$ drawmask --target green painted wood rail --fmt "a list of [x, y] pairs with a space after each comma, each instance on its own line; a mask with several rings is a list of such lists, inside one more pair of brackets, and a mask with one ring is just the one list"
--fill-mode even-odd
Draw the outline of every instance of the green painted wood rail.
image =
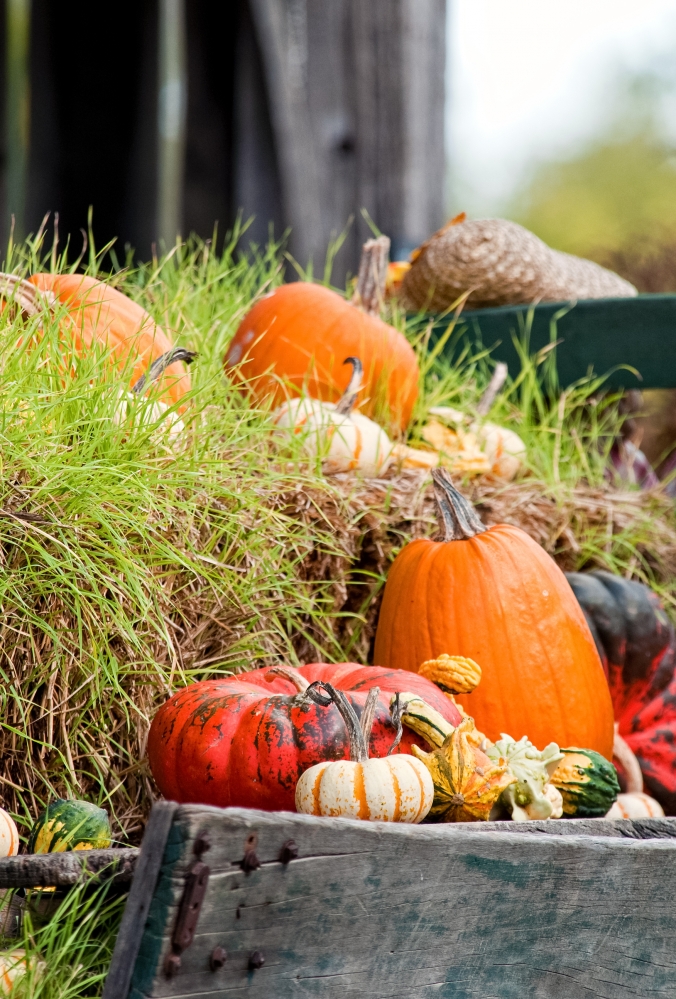
[[[513, 306], [464, 312], [447, 349], [456, 355], [461, 343], [481, 344], [491, 349], [491, 358], [507, 362], [512, 378], [520, 371], [519, 357], [513, 341], [521, 337], [532, 312], [528, 352], [532, 354], [548, 345], [553, 337], [561, 341], [556, 348], [556, 361], [560, 385], [565, 387], [587, 375], [592, 368], [596, 375], [610, 374], [606, 383], [609, 388], [676, 388], [676, 294], [642, 295], [632, 298], [591, 300], [574, 303], [544, 304], [532, 307]], [[433, 339], [441, 335], [448, 325], [450, 316], [436, 322]], [[620, 364], [636, 369], [639, 378], [626, 368], [619, 369]]]

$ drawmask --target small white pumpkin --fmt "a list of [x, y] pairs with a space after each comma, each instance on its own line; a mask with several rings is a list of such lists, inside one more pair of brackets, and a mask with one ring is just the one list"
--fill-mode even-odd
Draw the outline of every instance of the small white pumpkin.
[[34, 963], [26, 954], [25, 949], [16, 949], [10, 952], [0, 953], [0, 996], [11, 996], [14, 992], [14, 988], [26, 974], [30, 967], [34, 966], [39, 973], [43, 971], [45, 966], [43, 962]]
[[516, 432], [506, 427], [487, 421], [473, 420], [466, 414], [451, 407], [440, 406], [430, 408], [429, 413], [447, 423], [454, 424], [461, 439], [469, 439], [471, 433], [475, 443], [487, 461], [488, 466], [486, 470], [495, 476], [508, 481], [512, 480], [520, 470], [527, 452], [525, 443]]
[[375, 477], [383, 472], [391, 457], [393, 445], [386, 433], [378, 424], [361, 414], [353, 411], [362, 378], [362, 365], [358, 358], [350, 357], [345, 362], [353, 365], [353, 374], [347, 389], [342, 398], [337, 404], [321, 402], [307, 397], [292, 399], [283, 404], [272, 414], [276, 430], [303, 436], [303, 446], [309, 454], [322, 456], [323, 468], [327, 474], [356, 470], [366, 477]]
[[665, 814], [661, 805], [653, 798], [642, 792], [620, 793], [616, 800], [604, 817], [606, 819], [631, 819], [661, 817]]
[[[324, 707], [333, 701], [344, 719], [350, 740], [351, 759], [322, 762], [311, 767], [301, 775], [296, 788], [296, 806], [298, 813], [390, 822], [418, 823], [429, 813], [433, 801], [434, 789], [432, 778], [424, 763], [412, 756], [401, 754], [380, 759], [368, 759], [368, 745], [379, 689], [371, 688], [360, 723], [352, 706], [343, 693], [328, 683], [316, 682], [305, 693]], [[318, 690], [325, 690], [329, 697], [323, 697]]]
[[513, 430], [490, 422], [481, 424], [475, 423], [472, 427], [480, 447], [490, 462], [492, 474], [499, 478], [509, 481], [513, 479], [520, 469], [526, 454], [526, 446], [522, 439]]
[[18, 854], [19, 846], [19, 836], [16, 824], [8, 812], [0, 808], [0, 858], [10, 857]]

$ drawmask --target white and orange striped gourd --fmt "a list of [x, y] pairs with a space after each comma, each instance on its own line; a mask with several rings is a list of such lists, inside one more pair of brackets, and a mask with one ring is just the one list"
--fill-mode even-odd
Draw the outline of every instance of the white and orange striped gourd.
[[324, 472], [331, 474], [355, 470], [367, 477], [376, 477], [386, 468], [394, 447], [385, 431], [374, 421], [353, 410], [361, 382], [362, 366], [358, 358], [347, 358], [345, 362], [353, 365], [353, 374], [350, 384], [341, 400], [335, 404], [304, 397], [289, 400], [277, 409], [272, 416], [276, 430], [303, 436], [304, 449], [312, 456], [321, 455]]
[[17, 827], [10, 815], [5, 810], [0, 808], [0, 858], [15, 856], [18, 852], [19, 848], [19, 836]]
[[[318, 703], [325, 706], [334, 701], [344, 720], [350, 737], [351, 760], [327, 761], [314, 765], [301, 775], [296, 788], [296, 811], [308, 814], [390, 822], [418, 823], [429, 813], [433, 801], [434, 787], [430, 773], [423, 763], [412, 756], [401, 754], [379, 759], [368, 759], [368, 744], [379, 692], [379, 688], [371, 688], [360, 723], [352, 706], [343, 693], [327, 683], [315, 682], [305, 693]], [[320, 690], [324, 690], [329, 697], [321, 696]]]
[[661, 805], [654, 799], [643, 792], [620, 793], [616, 800], [604, 817], [606, 819], [631, 819], [664, 817], [664, 811]]

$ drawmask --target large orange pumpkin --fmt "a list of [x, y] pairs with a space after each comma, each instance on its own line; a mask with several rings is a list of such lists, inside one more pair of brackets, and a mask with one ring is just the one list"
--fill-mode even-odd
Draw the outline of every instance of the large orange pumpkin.
[[[130, 385], [134, 385], [148, 370], [151, 364], [172, 350], [173, 344], [164, 331], [142, 307], [117, 290], [91, 277], [75, 274], [59, 274], [37, 273], [27, 280], [42, 292], [54, 295], [56, 300], [67, 308], [70, 332], [73, 337], [73, 346], [78, 353], [86, 351], [95, 342], [110, 350], [113, 361], [123, 370], [129, 362]], [[169, 406], [177, 402], [190, 390], [190, 378], [183, 363], [176, 361], [168, 366], [159, 379], [161, 390], [160, 398]], [[30, 309], [30, 292], [26, 285], [10, 275], [3, 275], [6, 284], [15, 290], [17, 303]]]
[[418, 392], [419, 370], [414, 350], [402, 334], [376, 316], [368, 314], [330, 289], [306, 281], [281, 286], [257, 302], [241, 323], [225, 357], [225, 369], [232, 378], [247, 387], [258, 400], [269, 399], [275, 408], [288, 398], [306, 392], [310, 397], [329, 402], [338, 402], [348, 384], [351, 372], [342, 364], [348, 356], [359, 356], [364, 369], [361, 412], [369, 416], [377, 415], [395, 429], [403, 429], [409, 423]]
[[375, 643], [375, 662], [416, 672], [420, 663], [446, 653], [469, 657], [481, 665], [482, 681], [473, 693], [456, 698], [475, 720], [478, 728], [494, 741], [504, 732], [518, 739], [525, 735], [540, 749], [553, 740], [563, 746], [585, 746], [613, 759], [613, 711], [609, 690], [591, 632], [566, 578], [548, 554], [522, 530], [509, 524], [485, 528], [469, 503], [455, 490], [445, 469], [432, 471], [445, 541], [416, 540], [405, 546], [392, 564], [385, 589]]

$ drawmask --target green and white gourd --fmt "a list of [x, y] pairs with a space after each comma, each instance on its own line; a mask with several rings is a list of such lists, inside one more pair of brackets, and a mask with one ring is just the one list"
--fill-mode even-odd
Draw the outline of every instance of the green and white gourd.
[[551, 778], [552, 783], [559, 789], [563, 798], [563, 812], [566, 817], [583, 818], [598, 818], [606, 815], [617, 799], [620, 789], [616, 770], [612, 763], [595, 751], [571, 747], [562, 750], [562, 758]]
[[500, 758], [506, 759], [517, 781], [504, 790], [500, 799], [500, 805], [509, 811], [514, 821], [525, 821], [562, 817], [563, 801], [560, 791], [548, 782], [563, 757], [556, 743], [551, 743], [542, 750], [538, 750], [526, 736], [517, 741], [503, 732], [500, 739], [494, 745], [488, 744], [485, 751], [489, 758], [497, 763]]

